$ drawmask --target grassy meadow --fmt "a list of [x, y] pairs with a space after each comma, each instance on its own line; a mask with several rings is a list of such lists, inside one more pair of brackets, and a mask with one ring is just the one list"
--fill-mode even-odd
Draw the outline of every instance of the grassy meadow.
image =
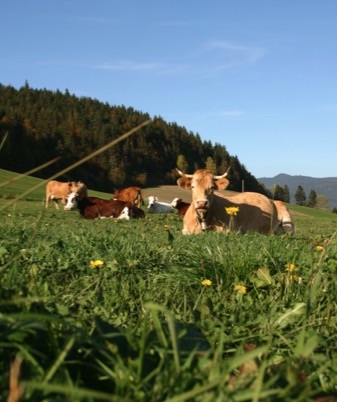
[[[79, 212], [58, 210], [51, 204], [47, 211], [44, 207], [44, 184], [18, 201], [19, 195], [43, 182], [31, 176], [0, 186], [0, 353], [0, 392], [3, 400], [7, 400], [11, 382], [11, 401], [75, 402], [80, 401], [214, 402], [231, 401], [335, 401], [337, 393], [337, 298], [336, 279], [337, 261], [336, 214], [289, 205], [296, 227], [295, 235], [226, 234], [208, 233], [192, 236], [181, 235], [182, 219], [175, 214], [149, 215], [143, 220], [120, 221], [111, 219], [88, 221], [79, 218]], [[168, 201], [175, 196], [169, 187], [145, 190], [146, 194], [159, 195], [159, 200]], [[0, 169], [0, 185], [15, 177], [12, 173]], [[111, 196], [88, 190], [91, 195]]]

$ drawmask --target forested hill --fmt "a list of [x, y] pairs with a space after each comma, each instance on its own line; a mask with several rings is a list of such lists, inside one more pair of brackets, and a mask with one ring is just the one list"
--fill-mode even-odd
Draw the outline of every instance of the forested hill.
[[[151, 117], [147, 114], [124, 106], [112, 106], [94, 99], [83, 97], [77, 97], [67, 92], [31, 89], [27, 83], [19, 89], [0, 84], [0, 145], [0, 168], [22, 173], [61, 155], [59, 162], [37, 173], [38, 177], [47, 178], [105, 145]], [[186, 172], [191, 173], [197, 168], [207, 167], [217, 174], [222, 174], [231, 166], [229, 179], [231, 183], [230, 189], [240, 191], [243, 179], [245, 183], [245, 190], [266, 193], [264, 186], [246, 170], [237, 157], [229, 155], [224, 145], [214, 144], [208, 141], [202, 141], [199, 135], [191, 132], [175, 123], [168, 123], [159, 117], [154, 117], [151, 123], [125, 140], [63, 176], [58, 180], [84, 180], [90, 188], [102, 191], [110, 191], [115, 187], [138, 185], [142, 187], [176, 183], [177, 176], [175, 170], [176, 165]], [[3, 141], [7, 132], [7, 140]]]

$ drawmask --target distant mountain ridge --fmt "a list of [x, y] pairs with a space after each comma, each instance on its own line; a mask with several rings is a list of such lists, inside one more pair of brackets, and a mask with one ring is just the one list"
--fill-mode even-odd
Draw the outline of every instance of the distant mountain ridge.
[[332, 209], [337, 206], [337, 177], [316, 178], [307, 176], [297, 175], [292, 176], [287, 174], [282, 173], [270, 178], [264, 177], [256, 179], [260, 182], [267, 188], [272, 190], [274, 185], [280, 185], [281, 187], [288, 186], [290, 194], [291, 202], [295, 204], [295, 199], [294, 197], [297, 190], [298, 186], [302, 186], [308, 199], [311, 190], [313, 190], [319, 195], [324, 195], [328, 199], [330, 208]]

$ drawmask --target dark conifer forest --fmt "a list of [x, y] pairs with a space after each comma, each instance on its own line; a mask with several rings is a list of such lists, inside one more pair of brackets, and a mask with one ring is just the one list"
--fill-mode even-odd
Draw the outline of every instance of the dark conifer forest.
[[[134, 110], [132, 107], [114, 106], [86, 97], [76, 97], [68, 92], [52, 91], [45, 89], [32, 89], [27, 83], [19, 89], [9, 86], [0, 85], [0, 155], [0, 168], [22, 173], [47, 162], [56, 157], [60, 157], [58, 162], [38, 172], [35, 177], [47, 178], [90, 154], [150, 118], [147, 113]], [[192, 173], [198, 168], [208, 167], [216, 174], [222, 174], [230, 167], [230, 190], [241, 191], [243, 180], [245, 191], [253, 191], [266, 194], [267, 190], [249, 173], [236, 156], [229, 155], [225, 146], [201, 140], [200, 136], [174, 123], [167, 123], [160, 117], [153, 117], [152, 122], [131, 136], [100, 154], [96, 157], [72, 170], [57, 180], [82, 180], [92, 189], [111, 192], [113, 188], [118, 188], [134, 185], [142, 187], [176, 184], [177, 176], [175, 168], [178, 164], [187, 173]]]

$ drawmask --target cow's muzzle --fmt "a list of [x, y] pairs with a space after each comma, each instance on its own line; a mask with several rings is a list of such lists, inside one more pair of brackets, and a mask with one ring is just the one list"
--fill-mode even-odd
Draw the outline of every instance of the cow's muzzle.
[[195, 208], [198, 210], [207, 210], [209, 206], [209, 201], [206, 199], [200, 199], [195, 201]]

